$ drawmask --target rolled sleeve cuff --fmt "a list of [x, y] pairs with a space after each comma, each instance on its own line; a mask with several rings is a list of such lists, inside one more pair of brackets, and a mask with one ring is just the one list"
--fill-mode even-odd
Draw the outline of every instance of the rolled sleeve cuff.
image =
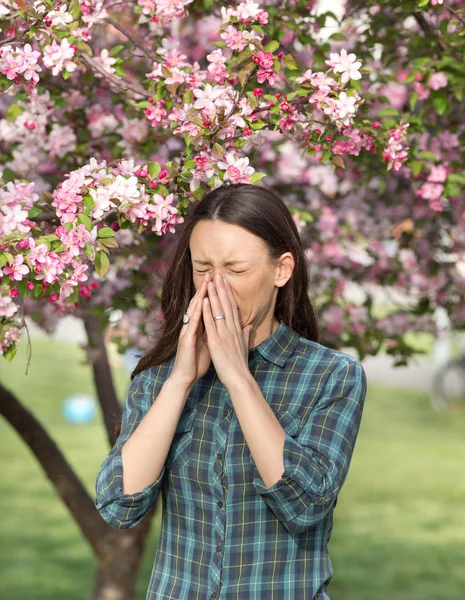
[[279, 480], [268, 487], [264, 484], [253, 460], [254, 470], [253, 484], [256, 491], [263, 496], [268, 505], [280, 520], [286, 522], [294, 519], [310, 505], [324, 505], [328, 500], [317, 492], [322, 489], [323, 481], [323, 475], [321, 471], [303, 450], [301, 445], [291, 436], [286, 432], [283, 451], [284, 472]]
[[95, 505], [104, 520], [115, 528], [134, 527], [155, 504], [160, 490], [165, 468], [163, 468], [158, 478], [142, 490], [133, 494], [123, 493], [123, 472], [121, 452], [120, 446], [112, 455], [110, 465], [102, 471], [102, 477], [97, 480]]

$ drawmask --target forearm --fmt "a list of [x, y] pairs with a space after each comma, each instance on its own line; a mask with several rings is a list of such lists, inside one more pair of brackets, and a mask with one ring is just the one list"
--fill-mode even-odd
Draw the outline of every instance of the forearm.
[[169, 377], [163, 385], [160, 392], [150, 408], [135, 430], [123, 445], [121, 452], [121, 457], [123, 464], [123, 493], [133, 494], [142, 490], [158, 478], [162, 470], [173, 439], [176, 428], [188, 395], [191, 388]]
[[283, 453], [285, 432], [263, 395], [258, 383], [252, 376], [239, 380], [228, 390], [240, 425], [246, 441], [260, 475], [266, 485], [270, 486], [281, 478], [284, 470]]

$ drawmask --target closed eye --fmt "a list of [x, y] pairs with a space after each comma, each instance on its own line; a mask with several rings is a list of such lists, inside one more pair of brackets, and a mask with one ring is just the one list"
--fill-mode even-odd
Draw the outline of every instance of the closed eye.
[[[239, 273], [243, 273], [246, 271], [238, 271], [230, 270], [231, 272], [239, 274]], [[207, 272], [208, 271], [195, 271], [199, 274], [203, 274]]]

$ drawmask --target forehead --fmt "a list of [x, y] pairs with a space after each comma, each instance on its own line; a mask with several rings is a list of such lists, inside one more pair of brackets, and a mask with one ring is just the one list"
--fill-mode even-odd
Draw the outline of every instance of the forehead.
[[240, 262], [249, 262], [252, 258], [260, 256], [264, 253], [264, 247], [261, 239], [240, 226], [234, 225], [220, 221], [210, 221], [204, 220], [198, 222], [192, 230], [189, 242], [189, 246], [193, 262], [205, 263], [214, 259], [220, 263], [229, 264], [236, 264]]

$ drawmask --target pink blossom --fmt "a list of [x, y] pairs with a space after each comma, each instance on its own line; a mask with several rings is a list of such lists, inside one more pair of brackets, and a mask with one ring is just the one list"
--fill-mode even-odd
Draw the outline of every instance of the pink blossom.
[[247, 157], [238, 158], [230, 151], [225, 157], [225, 161], [218, 161], [218, 168], [226, 171], [224, 177], [225, 180], [235, 183], [246, 182], [250, 182], [250, 177], [254, 172], [253, 167], [249, 166], [249, 158]]
[[386, 96], [389, 102], [395, 109], [400, 111], [404, 105], [408, 97], [408, 92], [406, 86], [400, 83], [394, 81], [390, 81], [382, 86], [380, 90], [382, 95]]
[[13, 264], [7, 263], [3, 268], [3, 272], [7, 275], [9, 275], [11, 279], [19, 281], [22, 280], [24, 275], [27, 275], [30, 271], [29, 267], [24, 263], [24, 256], [21, 254], [17, 254], [13, 259]]
[[19, 308], [17, 304], [13, 302], [11, 296], [5, 295], [0, 295], [0, 316], [5, 317], [9, 319], [15, 315]]
[[83, 264], [75, 260], [71, 260], [71, 265], [73, 266], [74, 270], [71, 276], [71, 281], [81, 282], [86, 281], [89, 277], [84, 273], [89, 268], [87, 264]]
[[417, 92], [419, 100], [424, 100], [428, 98], [430, 94], [430, 90], [427, 88], [420, 82], [415, 81], [413, 85], [414, 86], [414, 90]]
[[447, 86], [448, 82], [448, 78], [446, 74], [441, 71], [433, 73], [430, 77], [428, 81], [428, 85], [431, 89], [436, 90]]
[[263, 11], [260, 7], [258, 3], [252, 2], [251, 0], [247, 0], [239, 4], [235, 11], [235, 14], [241, 22], [246, 23], [254, 21], [258, 21], [262, 24], [266, 24], [268, 21], [268, 17], [267, 13]]
[[69, 72], [73, 72], [77, 66], [72, 60], [76, 51], [72, 48], [67, 38], [62, 38], [60, 44], [54, 39], [52, 40], [52, 44], [46, 45], [44, 49], [43, 63], [48, 67], [52, 67], [52, 74], [56, 75], [65, 69]]
[[[117, 71], [112, 65], [116, 63], [117, 59], [110, 56], [109, 52], [105, 47], [100, 51], [100, 55], [94, 57], [94, 61], [102, 67], [106, 72], [113, 74]], [[103, 77], [102, 73], [95, 72], [95, 76], [99, 78]]]
[[427, 178], [428, 181], [435, 182], [444, 182], [446, 181], [448, 170], [442, 165], [432, 165], [431, 168], [430, 173]]
[[344, 119], [349, 116], [349, 117], [355, 114], [356, 110], [356, 103], [357, 99], [355, 95], [353, 96], [348, 96], [346, 92], [342, 91], [336, 101], [337, 113], [337, 119]]
[[330, 59], [325, 61], [329, 66], [333, 68], [334, 73], [342, 73], [341, 77], [341, 81], [343, 84], [347, 83], [350, 79], [357, 80], [361, 79], [361, 74], [359, 70], [362, 64], [361, 62], [356, 60], [356, 55], [353, 53], [347, 54], [347, 50], [342, 49], [340, 54], [334, 53], [330, 53]]
[[167, 118], [167, 111], [163, 107], [163, 106], [159, 101], [157, 103], [146, 108], [145, 111], [146, 118], [150, 121], [150, 123], [153, 127], [161, 125], [164, 126], [167, 124], [166, 116]]
[[233, 25], [229, 25], [220, 35], [221, 39], [225, 41], [227, 47], [231, 48], [233, 50], [237, 50], [241, 51], [246, 47], [247, 43], [242, 32], [236, 29]]
[[38, 263], [46, 263], [46, 258], [48, 251], [47, 245], [43, 242], [37, 245], [35, 239], [31, 237], [28, 241], [29, 243], [29, 250], [28, 257], [31, 262], [34, 266]]
[[218, 86], [212, 87], [211, 84], [207, 83], [204, 89], [197, 88], [193, 90], [193, 94], [197, 99], [194, 103], [194, 108], [199, 109], [207, 109], [209, 113], [216, 114], [216, 110], [215, 101], [221, 96], [224, 91], [222, 87]]

